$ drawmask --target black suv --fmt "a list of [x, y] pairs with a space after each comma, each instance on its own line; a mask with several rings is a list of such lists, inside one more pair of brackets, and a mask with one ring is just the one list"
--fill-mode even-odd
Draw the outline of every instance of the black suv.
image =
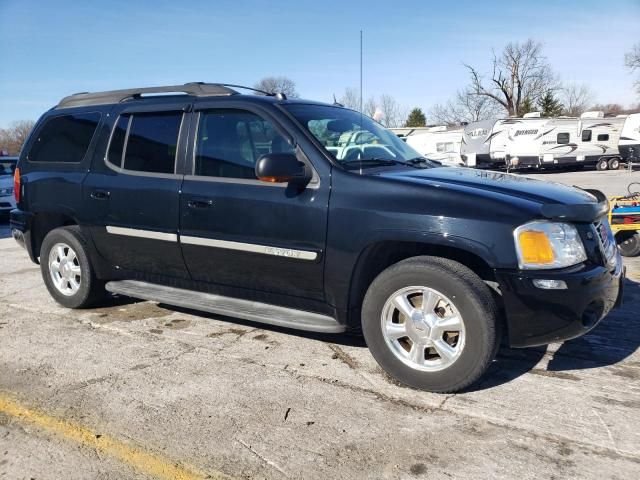
[[478, 380], [493, 359], [502, 338], [516, 348], [573, 338], [587, 332], [614, 307], [621, 295], [624, 271], [606, 216], [608, 203], [602, 194], [501, 173], [444, 167], [423, 157], [373, 120], [347, 108], [275, 95], [242, 95], [228, 85], [192, 83], [176, 86], [78, 94], [65, 98], [40, 119], [21, 154], [15, 176], [16, 209], [11, 213], [11, 232], [40, 266], [45, 284], [58, 303], [71, 308], [89, 307], [109, 292], [270, 324], [318, 332], [362, 331], [373, 356], [388, 373], [407, 385], [437, 392], [455, 392]]

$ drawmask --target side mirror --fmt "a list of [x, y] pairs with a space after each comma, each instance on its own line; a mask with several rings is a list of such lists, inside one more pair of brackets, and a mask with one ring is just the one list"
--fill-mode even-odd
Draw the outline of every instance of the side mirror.
[[255, 170], [256, 177], [260, 180], [265, 182], [282, 183], [288, 183], [300, 186], [305, 186], [312, 179], [309, 170], [304, 163], [300, 162], [293, 153], [269, 153], [259, 157], [256, 163]]

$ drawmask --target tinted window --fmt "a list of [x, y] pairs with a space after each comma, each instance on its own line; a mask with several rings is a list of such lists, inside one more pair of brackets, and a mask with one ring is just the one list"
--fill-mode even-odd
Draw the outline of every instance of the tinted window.
[[183, 113], [173, 112], [134, 114], [130, 120], [129, 133], [125, 145], [124, 163], [123, 168], [138, 171], [170, 174], [174, 173], [178, 137]]
[[257, 160], [262, 154], [293, 152], [293, 148], [277, 131], [272, 124], [253, 113], [247, 111], [234, 109], [222, 109], [203, 112], [200, 116], [196, 148], [195, 169], [194, 174], [204, 176], [251, 179], [256, 179], [254, 169]]
[[570, 134], [568, 133], [558, 133], [557, 136], [557, 143], [560, 144], [568, 144], [570, 140]]
[[608, 141], [609, 139], [609, 135], [607, 134], [599, 134], [597, 137], [597, 141]]
[[582, 133], [582, 141], [585, 142], [590, 142], [592, 138], [592, 131], [590, 130], [583, 130]]
[[40, 162], [79, 163], [84, 158], [101, 116], [99, 112], [90, 112], [52, 117], [45, 122], [43, 127], [37, 133], [27, 157], [29, 161]]
[[108, 159], [111, 163], [120, 167], [122, 166], [122, 160], [124, 148], [124, 144], [127, 130], [129, 124], [130, 116], [120, 116], [113, 132], [109, 147]]

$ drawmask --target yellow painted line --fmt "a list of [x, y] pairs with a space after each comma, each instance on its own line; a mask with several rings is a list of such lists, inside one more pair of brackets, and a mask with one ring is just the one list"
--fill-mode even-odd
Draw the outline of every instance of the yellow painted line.
[[229, 479], [229, 477], [219, 472], [210, 472], [205, 474], [190, 466], [178, 463], [146, 451], [138, 447], [130, 445], [107, 435], [99, 435], [94, 431], [69, 421], [60, 419], [26, 407], [14, 400], [0, 393], [0, 412], [11, 417], [30, 423], [44, 430], [93, 449], [99, 453], [108, 455], [117, 459], [123, 463], [142, 473], [159, 479], [176, 480]]

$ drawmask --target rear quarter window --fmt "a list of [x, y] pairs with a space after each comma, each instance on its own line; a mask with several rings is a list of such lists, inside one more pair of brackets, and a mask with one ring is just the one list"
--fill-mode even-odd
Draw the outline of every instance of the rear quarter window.
[[80, 163], [83, 159], [94, 135], [101, 117], [100, 112], [87, 112], [75, 114], [60, 115], [49, 118], [37, 132], [26, 158], [31, 162], [64, 163]]

